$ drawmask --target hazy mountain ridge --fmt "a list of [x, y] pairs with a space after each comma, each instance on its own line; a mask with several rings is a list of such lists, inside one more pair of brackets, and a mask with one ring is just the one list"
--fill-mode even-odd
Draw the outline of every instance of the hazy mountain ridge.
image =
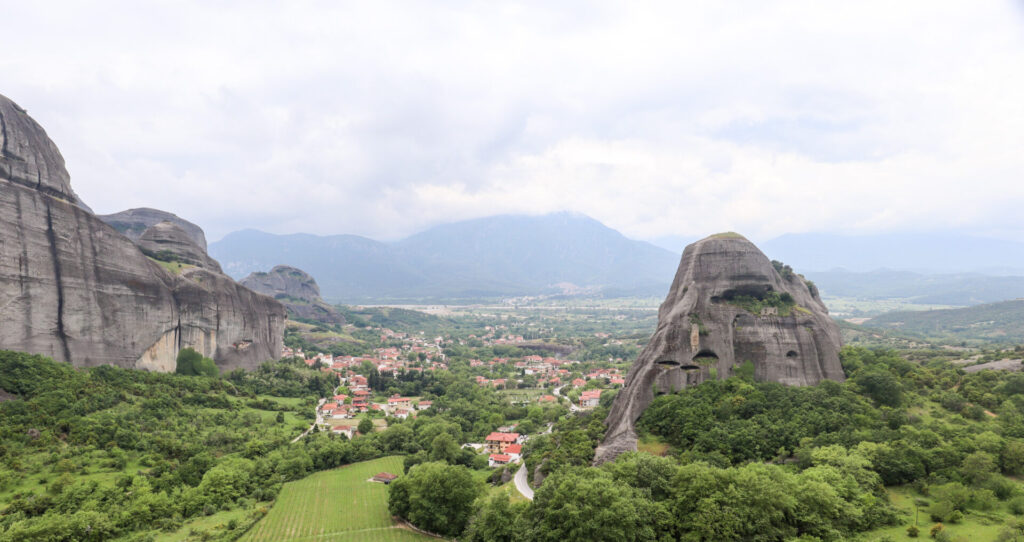
[[210, 250], [230, 275], [239, 277], [280, 264], [297, 266], [315, 277], [326, 299], [353, 301], [388, 298], [459, 298], [528, 295], [557, 291], [554, 284], [569, 283], [579, 286], [600, 286], [621, 291], [661, 294], [668, 288], [668, 278], [678, 261], [678, 255], [642, 241], [634, 241], [590, 218], [565, 212], [539, 216], [498, 216], [440, 225], [391, 244], [353, 235], [317, 236], [309, 234], [276, 235], [253, 230], [238, 231], [211, 245]]

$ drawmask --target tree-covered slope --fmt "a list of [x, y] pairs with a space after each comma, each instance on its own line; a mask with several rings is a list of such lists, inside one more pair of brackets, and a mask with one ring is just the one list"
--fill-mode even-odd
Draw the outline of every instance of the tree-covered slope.
[[1002, 302], [955, 309], [947, 309], [924, 311], [892, 312], [878, 316], [866, 322], [865, 326], [897, 331], [902, 334], [911, 334], [926, 338], [931, 338], [949, 341], [986, 342], [995, 343], [1017, 343], [1024, 342], [1024, 300], [1011, 300]]

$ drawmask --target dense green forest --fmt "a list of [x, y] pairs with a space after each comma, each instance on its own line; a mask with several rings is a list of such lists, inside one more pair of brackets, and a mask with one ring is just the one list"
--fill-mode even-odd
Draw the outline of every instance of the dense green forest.
[[[600, 437], [605, 409], [561, 420], [552, 434], [532, 439], [527, 448], [529, 467], [547, 475], [531, 503], [511, 503], [502, 493], [478, 499], [462, 537], [468, 540], [542, 541], [551, 540], [891, 540], [933, 535], [939, 540], [978, 539], [1019, 540], [1023, 533], [1024, 489], [1016, 477], [1024, 472], [1024, 374], [987, 372], [968, 374], [943, 361], [913, 362], [893, 352], [846, 348], [841, 355], [849, 380], [801, 388], [734, 378], [704, 384], [656, 399], [640, 420], [641, 441], [658, 440], [668, 445], [666, 457], [631, 452], [601, 467], [588, 466]], [[908, 501], [915, 515], [896, 505], [895, 498]]]
[[[0, 405], [0, 541], [51, 540], [151, 540], [156, 534], [177, 531], [195, 519], [227, 511], [245, 512], [224, 531], [195, 531], [195, 540], [234, 540], [263, 515], [285, 481], [297, 480], [312, 472], [390, 454], [406, 454], [406, 467], [432, 461], [443, 461], [489, 475], [486, 457], [459, 446], [466, 441], [477, 440], [509, 419], [520, 419], [538, 426], [565, 413], [564, 407], [512, 406], [495, 392], [447, 372], [428, 380], [436, 408], [408, 421], [390, 419], [390, 428], [349, 441], [341, 436], [315, 432], [295, 443], [290, 442], [312, 423], [316, 399], [333, 393], [337, 377], [309, 369], [299, 360], [266, 363], [253, 372], [236, 371], [217, 377], [143, 372], [104, 366], [82, 370], [39, 356], [0, 350], [0, 390], [4, 391]], [[381, 386], [419, 385], [419, 381], [381, 380]]]
[[[152, 373], [104, 366], [82, 370], [38, 356], [0, 350], [0, 388], [17, 399], [0, 402], [0, 540], [104, 540], [121, 537], [127, 540], [148, 540], [153, 532], [173, 531], [193, 518], [235, 508], [252, 510], [244, 521], [233, 523], [238, 534], [261, 515], [257, 503], [272, 501], [283, 482], [303, 477], [309, 472], [381, 455], [376, 438], [352, 443], [318, 433], [293, 446], [287, 443], [311, 423], [316, 398], [333, 389], [334, 379], [289, 362], [268, 363], [251, 373], [237, 371], [220, 378]], [[233, 539], [236, 533], [226, 532], [223, 539]]]
[[[78, 369], [38, 356], [0, 351], [0, 491], [0, 540], [149, 540], [159, 534], [179, 531], [210, 515], [235, 514], [225, 528], [192, 531], [195, 540], [233, 540], [265, 514], [283, 484], [320, 470], [386, 455], [403, 454], [405, 474], [392, 487], [391, 511], [423, 528], [465, 540], [907, 540], [915, 532], [919, 537], [1015, 540], [1024, 534], [1024, 489], [1016, 477], [1024, 474], [1024, 374], [986, 371], [968, 374], [936, 355], [846, 347], [841, 357], [848, 380], [799, 388], [733, 377], [657, 397], [638, 423], [642, 449], [599, 467], [590, 466], [614, 392], [605, 393], [597, 410], [571, 414], [562, 406], [512, 405], [495, 389], [475, 385], [462, 361], [433, 375], [378, 380], [380, 391], [417, 391], [435, 403], [415, 419], [398, 420], [354, 440], [316, 432], [291, 443], [312, 421], [316, 398], [332, 394], [336, 379], [292, 361], [269, 362], [251, 373], [237, 371], [219, 376], [161, 374], [102, 367]], [[487, 469], [486, 456], [461, 447], [512, 421], [533, 435], [524, 448], [529, 475], [538, 486], [533, 502], [517, 502], [502, 490], [515, 468]]]

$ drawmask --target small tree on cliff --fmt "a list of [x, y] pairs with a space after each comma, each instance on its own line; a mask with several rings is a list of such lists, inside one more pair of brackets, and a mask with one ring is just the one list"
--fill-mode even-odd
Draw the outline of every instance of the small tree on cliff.
[[179, 374], [195, 376], [207, 376], [214, 377], [219, 376], [219, 370], [213, 360], [205, 357], [195, 350], [187, 347], [181, 350], [177, 356], [176, 373]]

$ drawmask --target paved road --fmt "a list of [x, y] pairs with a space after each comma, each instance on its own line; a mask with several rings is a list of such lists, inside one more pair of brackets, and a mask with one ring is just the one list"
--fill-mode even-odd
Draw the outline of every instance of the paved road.
[[320, 407], [326, 402], [326, 398], [321, 398], [315, 408], [316, 420], [308, 429], [291, 441], [293, 444], [308, 435], [313, 429], [316, 426], [323, 423], [320, 411]]
[[[570, 401], [570, 412], [576, 412], [582, 410], [582, 409]], [[560, 392], [564, 386], [552, 389], [555, 396], [563, 397]]]
[[531, 501], [534, 499], [534, 491], [529, 486], [527, 479], [527, 470], [524, 462], [517, 471], [514, 477], [514, 482], [517, 490], [527, 499]]

